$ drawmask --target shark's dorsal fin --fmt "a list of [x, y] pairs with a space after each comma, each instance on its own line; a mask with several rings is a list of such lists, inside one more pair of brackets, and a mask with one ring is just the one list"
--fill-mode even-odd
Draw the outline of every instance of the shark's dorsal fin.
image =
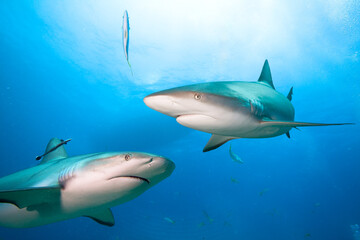
[[274, 89], [275, 89], [274, 85], [273, 84], [271, 73], [269, 65], [268, 60], [265, 60], [265, 62], [263, 66], [261, 74], [258, 80], [258, 82], [261, 82], [266, 84], [270, 86]]
[[293, 88], [292, 86], [287, 96], [288, 100], [291, 101], [292, 99], [293, 92]]
[[51, 152], [50, 153], [49, 151], [58, 145], [62, 143], [62, 142], [60, 139], [56, 138], [52, 138], [47, 145], [45, 152], [45, 153], [49, 152], [48, 154], [46, 154], [43, 158], [41, 162], [41, 164], [53, 160], [57, 160], [63, 158], [67, 158], [68, 156], [65, 149], [64, 145], [59, 146], [58, 148]]
[[45, 203], [52, 203], [60, 200], [60, 191], [61, 191], [59, 186], [55, 186], [51, 187], [44, 187], [30, 188], [14, 190], [10, 190], [0, 191], [0, 203], [10, 203], [16, 205], [19, 209], [35, 205], [39, 205]]
[[110, 226], [114, 226], [115, 222], [114, 217], [112, 213], [111, 209], [101, 209], [103, 210], [94, 213], [88, 214], [90, 215], [86, 215], [83, 217], [88, 217], [92, 219], [98, 223], [103, 225]]
[[235, 139], [235, 137], [224, 136], [220, 135], [213, 134], [208, 142], [205, 147], [204, 146], [203, 152], [206, 152], [215, 149], [219, 147], [225, 143], [230, 140]]

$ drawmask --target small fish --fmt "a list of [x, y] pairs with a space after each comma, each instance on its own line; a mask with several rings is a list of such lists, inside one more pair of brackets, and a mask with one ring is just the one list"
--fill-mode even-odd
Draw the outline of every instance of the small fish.
[[204, 222], [200, 222], [198, 225], [198, 227], [202, 227], [206, 225], [205, 224]]
[[231, 182], [237, 184], [240, 182], [236, 179], [232, 177], [231, 178]]
[[263, 194], [269, 191], [269, 189], [268, 188], [264, 188], [259, 194], [260, 197], [264, 195]]
[[278, 211], [275, 207], [273, 210], [267, 212], [267, 214], [273, 217], [276, 215], [278, 215], [279, 212]]
[[232, 224], [226, 221], [224, 221], [224, 226], [228, 226], [231, 227], [232, 225]]
[[211, 224], [214, 220], [211, 218], [210, 217], [206, 211], [204, 209], [203, 212], [204, 215]]
[[70, 139], [64, 140], [61, 139], [60, 141], [62, 141], [54, 147], [50, 149], [50, 150], [39, 156], [36, 156], [36, 160], [40, 160], [41, 158], [54, 151], [61, 146], [72, 140], [70, 137]]
[[318, 203], [315, 203], [312, 211], [311, 212], [311, 213], [315, 213], [317, 208], [320, 207], [320, 203], [316, 202]]
[[230, 156], [233, 160], [235, 162], [242, 164], [244, 163], [240, 157], [233, 152], [231, 148], [231, 143], [230, 145], [229, 152]]
[[123, 17], [122, 35], [123, 39], [123, 46], [126, 59], [129, 66], [132, 74], [133, 74], [131, 66], [129, 60], [128, 52], [129, 46], [129, 32], [130, 28], [129, 23], [129, 19], [127, 10], [125, 10]]
[[308, 233], [304, 235], [304, 239], [305, 238], [311, 237], [311, 235], [312, 234]]
[[164, 217], [164, 220], [172, 224], [176, 224], [174, 223], [176, 222], [168, 217]]

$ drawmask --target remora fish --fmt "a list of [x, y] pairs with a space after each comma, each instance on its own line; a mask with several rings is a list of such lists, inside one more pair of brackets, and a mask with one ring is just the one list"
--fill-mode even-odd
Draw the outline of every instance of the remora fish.
[[237, 184], [240, 182], [236, 179], [232, 177], [231, 178], [231, 182]]
[[40, 160], [41, 158], [57, 149], [61, 146], [72, 140], [73, 139], [62, 140], [61, 138], [60, 143], [53, 147], [49, 150], [45, 152], [45, 153], [41, 155], [36, 157], [36, 160]]
[[175, 221], [168, 217], [164, 217], [164, 220], [172, 224], [175, 224]]
[[144, 99], [145, 104], [149, 107], [166, 115], [176, 118], [177, 122], [187, 127], [212, 134], [212, 136], [203, 150], [204, 152], [212, 150], [217, 148], [229, 140], [240, 138], [266, 138], [278, 136], [284, 134], [290, 137], [289, 131], [293, 128], [309, 126], [317, 126], [344, 125], [349, 123], [337, 123], [333, 124], [298, 122], [294, 121], [294, 108], [291, 103], [293, 88], [286, 97], [275, 90], [272, 79], [269, 65], [266, 59], [261, 74], [257, 82], [241, 82], [237, 81], [217, 82], [210, 82], [184, 86], [162, 91], [148, 95]]
[[230, 156], [233, 160], [235, 162], [242, 164], [244, 163], [240, 157], [232, 151], [232, 147], [230, 143], [229, 152]]
[[211, 223], [215, 220], [211, 218], [208, 213], [204, 210], [203, 209], [203, 213], [206, 219]]
[[129, 60], [128, 56], [129, 42], [129, 32], [130, 28], [129, 23], [129, 19], [127, 10], [125, 10], [123, 17], [122, 35], [123, 42], [123, 46], [126, 59], [129, 66], [132, 74], [133, 74], [131, 66]]
[[[88, 217], [103, 225], [113, 226], [115, 222], [110, 208], [133, 199], [172, 174], [175, 167], [173, 162], [163, 157], [147, 153], [133, 152], [110, 152], [90, 154], [68, 157], [63, 144], [55, 150], [45, 156], [39, 165], [15, 173], [0, 179], [0, 226], [15, 228], [33, 227], [82, 216]], [[45, 152], [62, 142], [54, 137], [49, 143]]]

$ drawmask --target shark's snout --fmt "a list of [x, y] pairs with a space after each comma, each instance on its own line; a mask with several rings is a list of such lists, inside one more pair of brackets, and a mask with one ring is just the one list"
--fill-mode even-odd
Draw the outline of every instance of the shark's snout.
[[166, 174], [168, 174], [168, 176], [174, 171], [175, 167], [175, 163], [169, 159], [164, 157], [155, 157], [154, 156], [153, 161], [158, 162], [159, 165], [161, 165], [162, 171]]
[[144, 103], [149, 107], [154, 110], [158, 111], [164, 114], [168, 115], [172, 117], [175, 117], [180, 114], [178, 113], [185, 110], [178, 102], [173, 96], [168, 95], [164, 94], [159, 94], [155, 93], [147, 96], [143, 99]]
[[169, 97], [165, 95], [151, 94], [147, 96], [146, 96], [143, 100], [146, 105], [151, 108], [155, 110], [159, 109], [157, 108], [161, 108], [165, 105], [170, 103], [171, 101], [170, 97]]
[[156, 184], [171, 175], [175, 168], [175, 164], [171, 160], [164, 157], [156, 156], [157, 157], [153, 157], [148, 169], [149, 169], [147, 173], [144, 173], [146, 177], [151, 181], [149, 182], [153, 185]]

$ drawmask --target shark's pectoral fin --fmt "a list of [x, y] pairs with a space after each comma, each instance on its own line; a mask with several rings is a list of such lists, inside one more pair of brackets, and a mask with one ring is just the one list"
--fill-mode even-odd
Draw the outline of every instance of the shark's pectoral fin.
[[319, 126], [324, 126], [341, 125], [351, 125], [355, 123], [315, 123], [299, 122], [285, 121], [267, 120], [262, 120], [261, 123], [264, 126], [271, 126], [290, 127], [294, 127], [292, 128], [300, 127]]
[[98, 223], [103, 225], [110, 226], [114, 226], [115, 222], [114, 217], [112, 213], [111, 209], [104, 209], [102, 210], [94, 213], [88, 214], [90, 215], [86, 215], [83, 217], [88, 217], [92, 219]]
[[0, 203], [10, 203], [16, 205], [19, 209], [35, 205], [46, 203], [55, 202], [60, 200], [61, 191], [59, 186], [54, 187], [42, 187], [22, 189], [16, 190], [4, 191], [0, 191]]
[[203, 151], [204, 152], [210, 151], [219, 147], [225, 143], [230, 140], [235, 139], [235, 137], [224, 136], [218, 135], [213, 134], [208, 142], [204, 148]]

